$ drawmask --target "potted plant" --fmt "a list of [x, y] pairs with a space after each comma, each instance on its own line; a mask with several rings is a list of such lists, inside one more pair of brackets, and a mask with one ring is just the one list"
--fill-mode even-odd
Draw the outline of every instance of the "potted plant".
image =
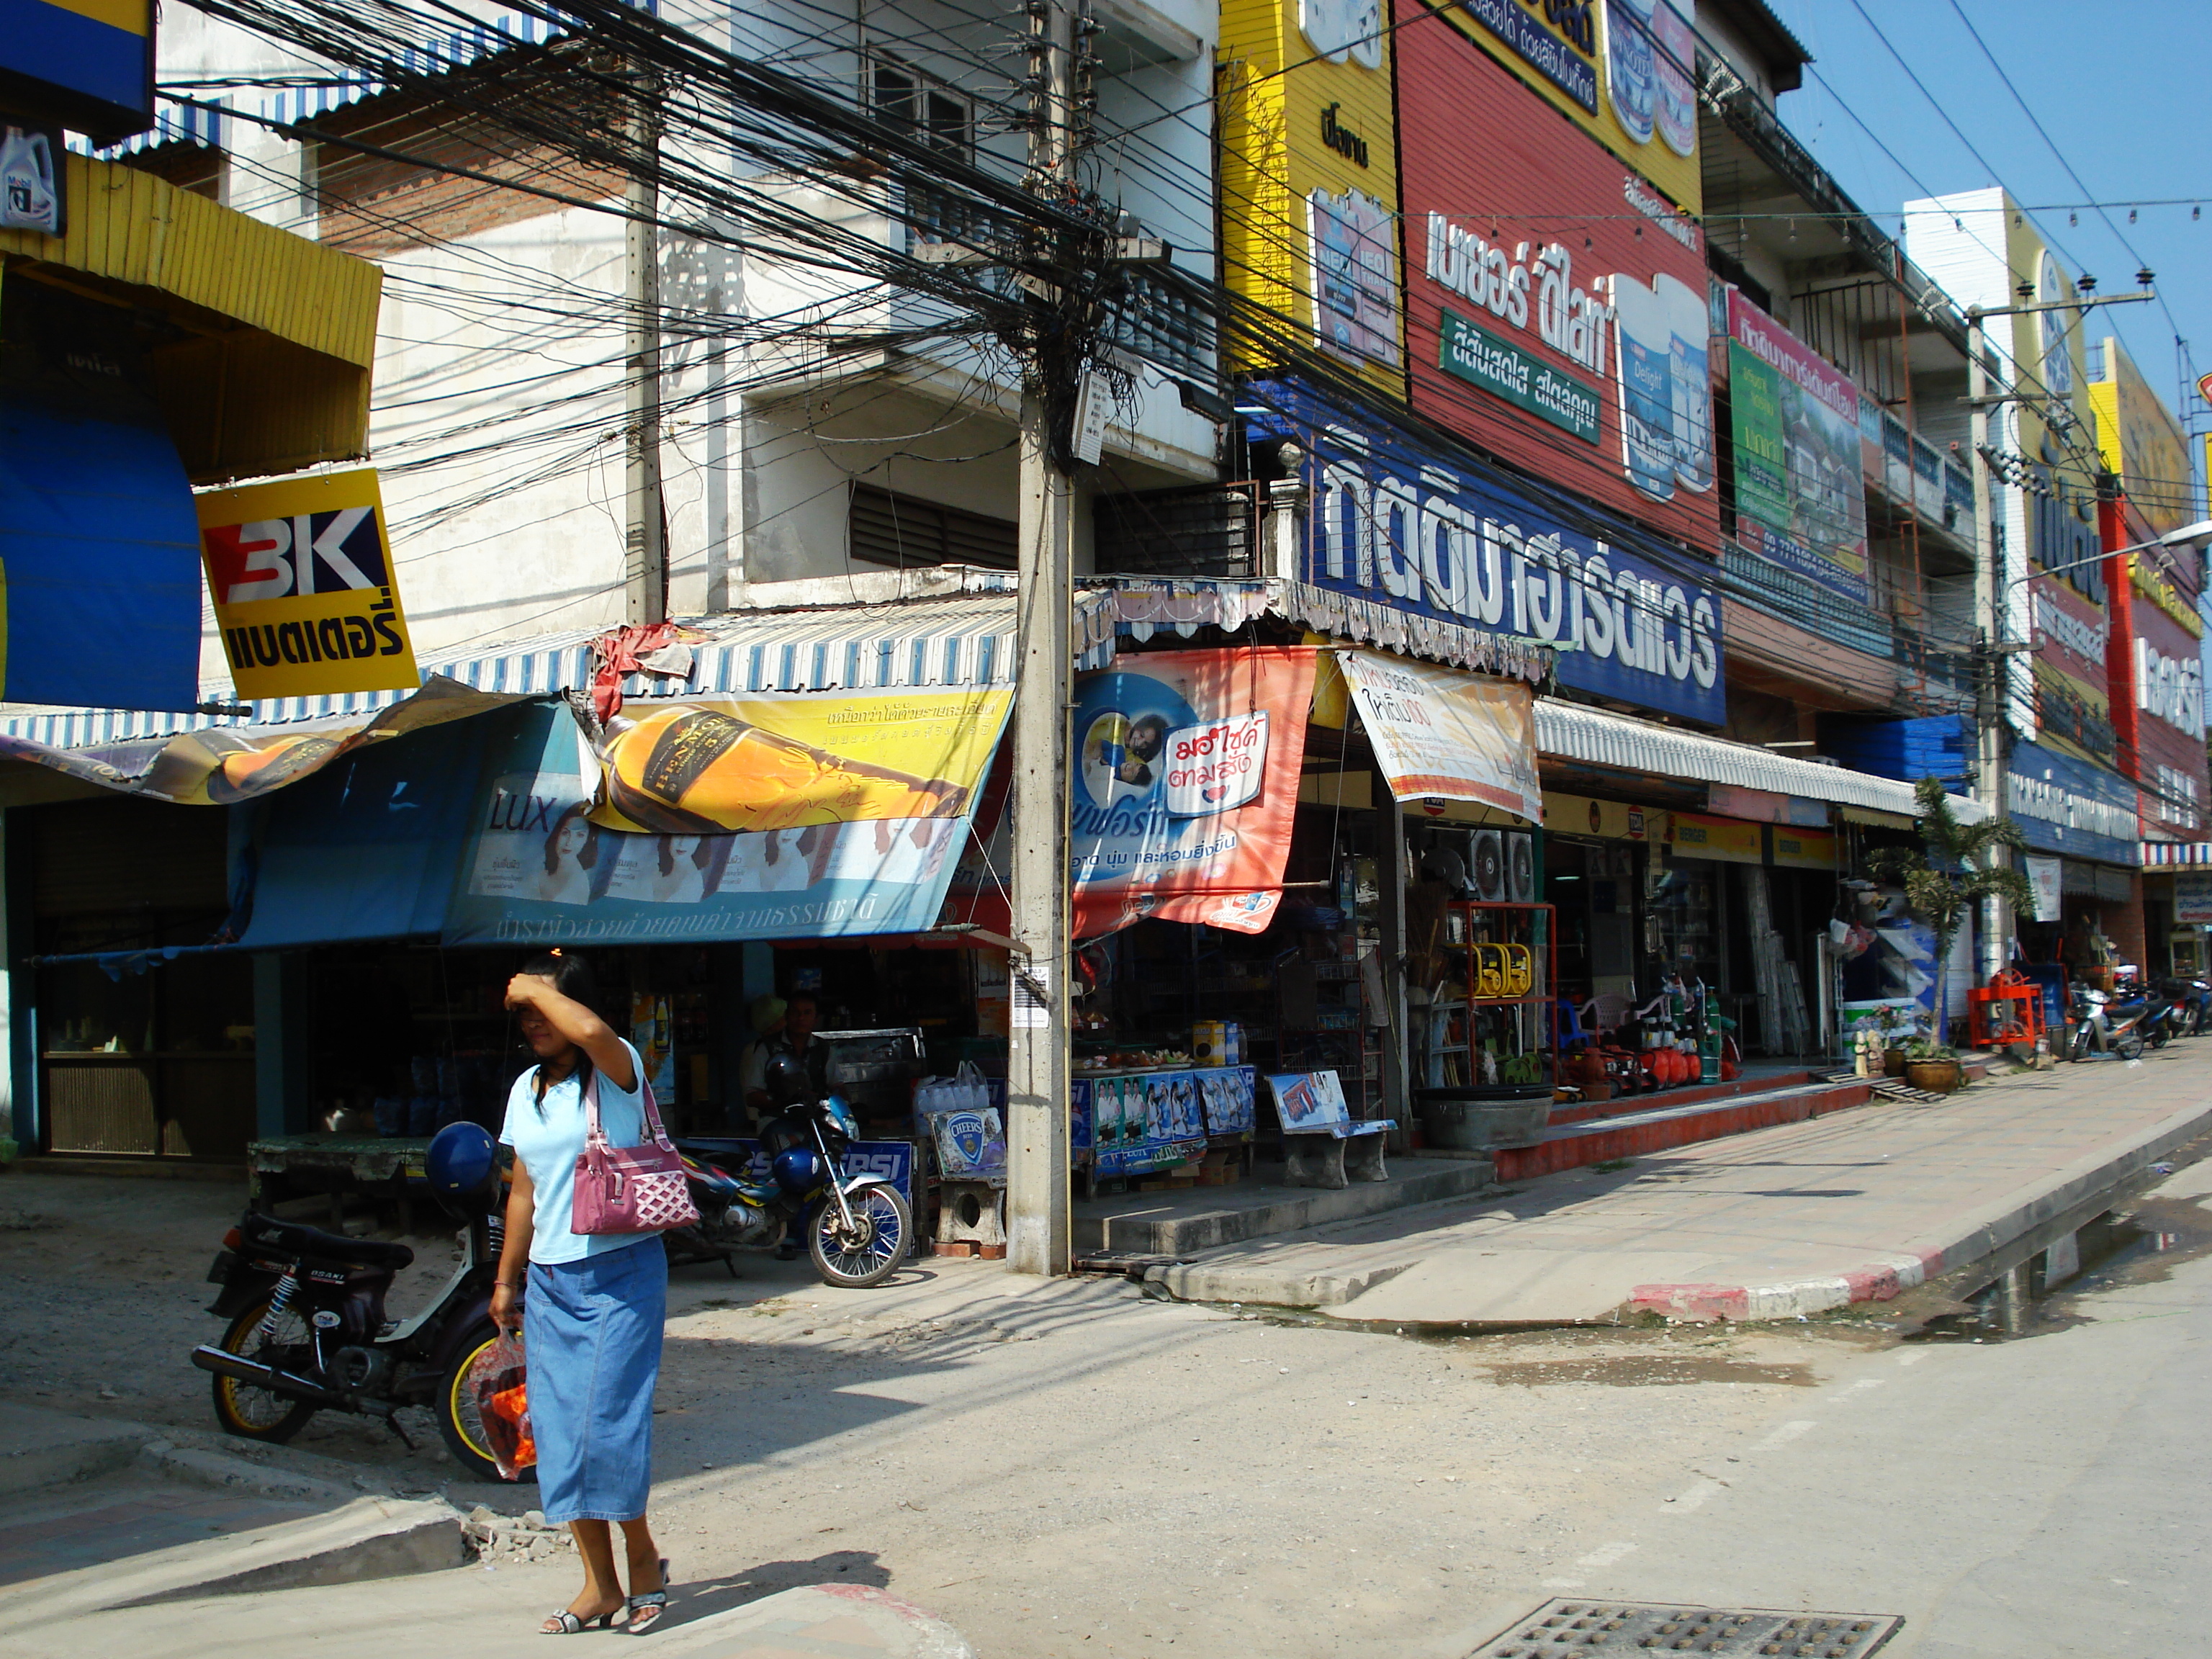
[[[1902, 884], [1908, 908], [1928, 923], [1935, 935], [1936, 1016], [1932, 1031], [1907, 1049], [1906, 1079], [1912, 1086], [1946, 1092], [1959, 1086], [1962, 1075], [1956, 1056], [1943, 1041], [1949, 1030], [1946, 971], [1953, 943], [1975, 904], [1990, 898], [2014, 909], [2033, 906], [2033, 890], [2023, 872], [1993, 861], [1996, 848], [2024, 848], [2022, 835], [2008, 820], [1991, 817], [1972, 824], [1960, 823], [1940, 780], [1925, 776], [1915, 786], [1919, 812], [1916, 823], [1924, 849], [1883, 848], [1869, 856], [1869, 864], [1877, 876]], [[1924, 1068], [1929, 1075], [1952, 1078], [1948, 1085], [1920, 1081], [1914, 1073]]]
[[1878, 1011], [1876, 1016], [1882, 1036], [1884, 1049], [1884, 1069], [1887, 1076], [1902, 1078], [1907, 1061], [1905, 1040], [1898, 1034], [1901, 1020], [1899, 1010], [1893, 1004], [1885, 1003]]
[[1954, 1051], [1932, 1035], [1916, 1039], [1906, 1048], [1904, 1071], [1905, 1081], [1914, 1089], [1946, 1095], [1962, 1087], [1965, 1080], [1963, 1068]]

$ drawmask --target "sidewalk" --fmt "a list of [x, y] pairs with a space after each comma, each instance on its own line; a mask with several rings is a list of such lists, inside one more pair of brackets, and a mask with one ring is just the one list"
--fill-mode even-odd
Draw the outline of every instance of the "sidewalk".
[[1322, 1307], [1346, 1320], [1489, 1325], [1587, 1322], [1645, 1309], [1682, 1318], [1779, 1318], [1881, 1298], [1983, 1256], [2131, 1175], [2212, 1126], [2212, 1043], [2182, 1042], [2136, 1065], [2091, 1063], [1978, 1085], [1937, 1107], [1882, 1102], [1784, 1127], [1639, 1158], [1625, 1169], [1579, 1169], [1490, 1193], [1215, 1251], [1158, 1275], [1172, 1295], [1190, 1300]]

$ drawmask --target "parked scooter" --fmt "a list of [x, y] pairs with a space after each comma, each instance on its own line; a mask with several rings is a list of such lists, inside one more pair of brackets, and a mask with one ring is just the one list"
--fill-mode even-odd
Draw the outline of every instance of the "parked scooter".
[[435, 1297], [408, 1319], [387, 1321], [384, 1300], [396, 1274], [415, 1259], [406, 1245], [350, 1237], [249, 1211], [227, 1236], [207, 1278], [223, 1288], [208, 1310], [231, 1320], [222, 1342], [194, 1349], [191, 1363], [213, 1375], [214, 1412], [220, 1426], [230, 1434], [270, 1442], [288, 1442], [318, 1411], [334, 1410], [379, 1418], [412, 1447], [397, 1413], [405, 1406], [429, 1404], [451, 1454], [478, 1479], [500, 1479], [468, 1380], [477, 1357], [498, 1337], [488, 1310], [505, 1228], [495, 1144], [480, 1126], [459, 1121], [438, 1132], [426, 1163], [431, 1189], [441, 1206], [460, 1220], [461, 1261]]
[[698, 1223], [663, 1235], [672, 1263], [720, 1260], [729, 1265], [732, 1250], [775, 1248], [795, 1221], [802, 1227], [815, 1269], [826, 1284], [838, 1288], [866, 1288], [880, 1283], [897, 1270], [911, 1246], [912, 1222], [908, 1205], [893, 1183], [877, 1175], [841, 1176], [843, 1152], [860, 1133], [848, 1103], [836, 1095], [809, 1102], [806, 1070], [796, 1058], [785, 1054], [769, 1061], [763, 1081], [771, 1100], [783, 1109], [761, 1129], [762, 1149], [770, 1161], [769, 1178], [757, 1181], [721, 1167], [699, 1148], [680, 1144]]
[[2212, 981], [2198, 976], [2170, 977], [2160, 982], [2160, 990], [2173, 1005], [2172, 1022], [2175, 1036], [2199, 1036], [2212, 1026]]
[[2178, 1031], [2175, 1005], [2170, 997], [2148, 988], [2139, 975], [2130, 975], [2116, 980], [2113, 1010], [2123, 1013], [2141, 1004], [2143, 1009], [2142, 1029], [2148, 1047], [2160, 1049], [2170, 1042]]
[[2165, 1021], [2171, 1006], [2161, 1000], [2135, 997], [2128, 1000], [2078, 982], [2071, 988], [2074, 1032], [2067, 1058], [2077, 1061], [2095, 1055], [2116, 1055], [2130, 1060], [2139, 1059], [2154, 1037], [2161, 1046], [2172, 1035]]

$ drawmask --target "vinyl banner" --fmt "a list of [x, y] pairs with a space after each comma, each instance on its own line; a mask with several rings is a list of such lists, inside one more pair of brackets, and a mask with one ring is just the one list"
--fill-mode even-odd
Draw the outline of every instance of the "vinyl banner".
[[520, 700], [512, 696], [481, 692], [450, 678], [434, 675], [419, 693], [377, 714], [290, 726], [234, 728], [214, 726], [173, 736], [64, 750], [0, 735], [0, 757], [42, 766], [76, 781], [173, 804], [224, 805], [252, 800], [312, 775], [363, 745], [500, 708]]
[[1859, 605], [1869, 603], [1859, 396], [1851, 380], [1731, 288], [1728, 294], [1729, 371], [1736, 480], [1737, 538], [1751, 550]]
[[1318, 651], [1302, 646], [1152, 653], [1122, 658], [1110, 669], [1078, 676], [1074, 692], [1073, 847], [1075, 934], [1091, 938], [1152, 916], [1250, 933], [1266, 930], [1277, 908], [1291, 833]]
[[1432, 664], [1346, 650], [1338, 654], [1376, 757], [1395, 799], [1473, 801], [1507, 811], [1534, 823], [1542, 822], [1542, 793], [1535, 763], [1533, 689], [1522, 684], [1485, 678]]
[[240, 698], [258, 700], [414, 688], [420, 677], [394, 580], [376, 471], [360, 470], [207, 492], [196, 498], [205, 574], [234, 685]]
[[[937, 923], [954, 866], [967, 840], [972, 805], [1012, 702], [1005, 690], [933, 693], [803, 694], [655, 708], [611, 740], [604, 763], [565, 707], [538, 709], [487, 763], [471, 836], [444, 932], [447, 943], [601, 943], [815, 938], [921, 932]], [[893, 751], [927, 771], [893, 775], [858, 757]], [[802, 747], [810, 760], [780, 769], [750, 765], [754, 750], [786, 760]], [[800, 733], [839, 742], [844, 755], [799, 744]], [[611, 829], [642, 816], [649, 830]], [[706, 711], [727, 725], [696, 721]], [[617, 791], [617, 767], [629, 776]]]

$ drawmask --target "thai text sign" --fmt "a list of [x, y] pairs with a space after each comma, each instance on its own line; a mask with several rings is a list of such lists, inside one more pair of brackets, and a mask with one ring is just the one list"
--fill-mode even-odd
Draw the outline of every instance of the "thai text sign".
[[1377, 425], [1370, 427], [1289, 381], [1251, 384], [1249, 398], [1266, 408], [1252, 418], [1252, 437], [1293, 437], [1304, 451], [1311, 503], [1298, 567], [1302, 579], [1316, 586], [1440, 622], [1559, 645], [1558, 679], [1577, 690], [1716, 725], [1724, 722], [1721, 604], [1712, 588], [1676, 571], [1676, 562], [1624, 525], [1619, 541], [1593, 537], [1473, 462], [1457, 467]]
[[394, 582], [376, 472], [362, 470], [209, 492], [196, 497], [205, 572], [234, 684], [243, 699], [281, 698], [416, 687], [420, 676]]
[[1503, 809], [1534, 823], [1542, 822], [1542, 792], [1535, 764], [1533, 690], [1522, 684], [1485, 678], [1421, 661], [1354, 651], [1338, 653], [1363, 724], [1394, 796], [1401, 800], [1421, 799], [1472, 801]]
[[1854, 382], [1731, 288], [1728, 294], [1729, 356], [1738, 539], [1753, 551], [1862, 605], [1869, 599], [1859, 398]]
[[1278, 905], [1294, 815], [1318, 652], [1302, 647], [1152, 653], [1121, 659], [1113, 668], [1079, 676], [1075, 690], [1072, 835], [1076, 933], [1089, 938], [1151, 916], [1253, 933], [1266, 930]]
[[1586, 383], [1557, 371], [1512, 344], [1447, 308], [1441, 313], [1440, 365], [1445, 371], [1493, 393], [1590, 444], [1600, 442], [1601, 395]]

